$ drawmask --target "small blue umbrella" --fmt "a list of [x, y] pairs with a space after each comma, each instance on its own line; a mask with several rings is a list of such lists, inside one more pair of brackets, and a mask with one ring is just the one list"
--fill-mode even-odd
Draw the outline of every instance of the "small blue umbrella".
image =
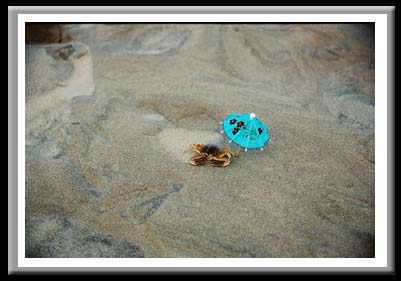
[[245, 148], [245, 152], [249, 149], [259, 149], [263, 150], [263, 148], [270, 139], [268, 127], [256, 118], [255, 112], [250, 114], [229, 114], [225, 120], [221, 122], [223, 130], [220, 132], [225, 134], [229, 140], [230, 144], [232, 142], [240, 147]]

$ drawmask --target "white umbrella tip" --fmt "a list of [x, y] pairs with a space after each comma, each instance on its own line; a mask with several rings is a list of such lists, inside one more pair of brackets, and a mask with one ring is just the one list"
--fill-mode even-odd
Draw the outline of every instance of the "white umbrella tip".
[[254, 113], [250, 113], [250, 118], [251, 120], [255, 118], [256, 116], [256, 114]]

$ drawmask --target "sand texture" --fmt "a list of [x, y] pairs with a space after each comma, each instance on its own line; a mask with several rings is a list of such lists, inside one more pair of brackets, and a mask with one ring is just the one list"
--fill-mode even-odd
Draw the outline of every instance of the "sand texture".
[[[286, 258], [319, 257], [374, 257], [374, 192], [375, 150], [374, 35], [370, 26], [357, 24], [259, 25], [97, 25], [64, 25], [62, 38], [73, 38], [67, 42], [29, 39], [40, 44], [26, 44], [26, 182], [26, 256], [31, 257], [195, 257]], [[230, 113], [246, 113], [253, 112], [269, 127], [272, 141], [261, 151], [242, 152], [228, 167], [192, 166], [187, 163], [193, 152], [182, 153], [190, 143], [213, 143], [227, 147], [228, 141], [220, 132], [220, 122]]]

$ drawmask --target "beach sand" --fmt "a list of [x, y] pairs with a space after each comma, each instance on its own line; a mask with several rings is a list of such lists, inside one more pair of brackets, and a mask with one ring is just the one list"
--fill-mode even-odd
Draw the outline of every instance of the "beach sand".
[[[258, 25], [161, 25], [147, 24], [123, 25], [63, 25], [64, 37], [73, 41], [38, 44], [26, 44], [26, 180], [26, 257], [161, 257], [190, 258], [236, 257], [245, 258], [374, 257], [375, 104], [374, 81], [374, 35], [372, 26], [356, 24]], [[229, 145], [218, 124], [230, 113], [251, 113], [269, 127], [272, 141], [261, 151], [241, 152], [228, 167], [190, 166], [187, 161], [194, 153], [182, 151], [191, 143], [215, 143], [222, 147]]]

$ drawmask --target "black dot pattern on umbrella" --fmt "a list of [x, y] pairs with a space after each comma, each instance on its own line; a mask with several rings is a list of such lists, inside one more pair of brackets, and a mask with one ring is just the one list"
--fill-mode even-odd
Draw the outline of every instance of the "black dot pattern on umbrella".
[[238, 133], [239, 129], [238, 128], [234, 128], [232, 132], [233, 134], [234, 135]]
[[237, 123], [237, 127], [240, 128], [245, 124], [243, 123], [245, 122], [241, 121]]
[[230, 122], [231, 125], [236, 123], [236, 119], [231, 119]]
[[263, 130], [260, 128], [258, 128], [259, 135], [262, 134]]

